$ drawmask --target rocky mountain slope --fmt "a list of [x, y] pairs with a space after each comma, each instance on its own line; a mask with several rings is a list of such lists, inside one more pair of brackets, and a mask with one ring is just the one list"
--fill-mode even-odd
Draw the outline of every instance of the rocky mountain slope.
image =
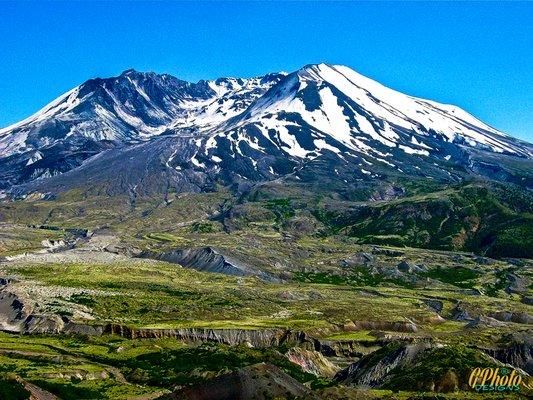
[[102, 188], [107, 192], [133, 193], [137, 195], [175, 191], [206, 191], [218, 183], [238, 185], [281, 179], [288, 181], [332, 181], [345, 186], [358, 186], [363, 182], [384, 180], [392, 176], [425, 178], [445, 182], [454, 182], [474, 176], [512, 182], [528, 187], [532, 185], [533, 146], [494, 129], [457, 107], [404, 95], [367, 78], [344, 66], [319, 64], [306, 66], [290, 74], [279, 73], [248, 79], [223, 78], [212, 81], [186, 82], [165, 74], [143, 73], [129, 70], [114, 78], [90, 80], [65, 94], [28, 119], [0, 131], [0, 189], [19, 195], [34, 192], [53, 194], [73, 188]]
[[16, 124], [0, 130], [0, 154], [5, 171], [1, 187], [5, 187], [9, 184], [57, 175], [76, 167], [84, 160], [104, 150], [129, 144], [142, 142], [166, 132], [168, 128], [192, 131], [215, 124], [219, 120], [238, 114], [252, 101], [263, 93], [282, 76], [277, 74], [267, 75], [261, 78], [245, 79], [224, 78], [213, 81], [201, 81], [195, 84], [183, 81], [166, 74], [142, 73], [132, 70], [127, 70], [117, 77], [104, 79], [96, 78], [88, 81], [66, 93], [30, 117]]

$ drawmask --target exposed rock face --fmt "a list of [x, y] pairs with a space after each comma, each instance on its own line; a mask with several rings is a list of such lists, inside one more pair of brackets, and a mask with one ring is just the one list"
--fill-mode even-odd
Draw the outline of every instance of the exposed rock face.
[[164, 395], [159, 399], [192, 400], [263, 400], [281, 397], [282, 398], [303, 398], [310, 399], [314, 398], [309, 389], [281, 370], [279, 368], [269, 364], [256, 364], [225, 375], [220, 376], [209, 381], [195, 386], [182, 389], [168, 395]]
[[406, 366], [411, 363], [422, 351], [431, 347], [431, 345], [426, 343], [418, 343], [416, 344], [410, 344], [402, 346], [388, 354], [384, 354], [382, 358], [375, 360], [371, 358], [365, 358], [351, 365], [347, 368], [341, 371], [335, 376], [335, 380], [348, 385], [361, 385], [373, 387], [380, 387], [385, 381], [388, 373], [395, 368]]
[[524, 296], [521, 301], [523, 303], [529, 305], [533, 305], [533, 297], [529, 296]]
[[466, 309], [465, 310], [461, 304], [457, 304], [452, 311], [451, 314], [452, 319], [459, 321], [471, 320], [472, 319], [468, 311]]
[[136, 257], [140, 256], [142, 252], [141, 250], [134, 247], [124, 245], [110, 244], [104, 248], [105, 251], [110, 253], [119, 254], [125, 255], [129, 257]]
[[391, 322], [383, 321], [351, 321], [353, 322], [345, 326], [345, 330], [351, 330], [355, 331], [362, 330], [380, 330], [400, 332], [417, 332], [418, 328], [414, 322], [408, 321]]
[[67, 320], [63, 327], [62, 333], [67, 334], [75, 334], [91, 336], [101, 336], [104, 332], [104, 326], [98, 325], [91, 325], [69, 321]]
[[503, 363], [512, 365], [521, 369], [533, 376], [533, 345], [523, 344], [515, 344], [508, 348], [486, 349], [481, 349], [486, 353], [492, 357]]
[[374, 261], [374, 256], [371, 254], [363, 252], [358, 252], [347, 258], [343, 260], [341, 260], [340, 265], [344, 267], [349, 267], [361, 265], [366, 265]]
[[299, 347], [294, 347], [289, 350], [286, 355], [290, 361], [298, 365], [306, 372], [319, 376], [333, 377], [339, 369], [327, 359], [319, 352], [312, 350], [303, 349]]
[[283, 329], [269, 329], [255, 330], [233, 329], [186, 328], [164, 329], [134, 328], [113, 324], [104, 326], [103, 333], [108, 334], [116, 334], [128, 338], [161, 338], [168, 337], [192, 343], [199, 343], [209, 341], [231, 345], [248, 344], [257, 347], [267, 347], [279, 345], [287, 340], [287, 331]]
[[25, 321], [31, 313], [31, 309], [27, 304], [23, 303], [16, 294], [10, 291], [4, 289], [0, 291], [0, 329], [5, 331], [20, 332], [23, 326]]
[[101, 335], [103, 332], [103, 326], [82, 324], [71, 321], [66, 317], [40, 309], [36, 300], [32, 298], [22, 290], [16, 287], [16, 282], [10, 278], [0, 278], [0, 331], [19, 333], [44, 334], [59, 334], [57, 333], [72, 334]]
[[404, 260], [397, 265], [397, 269], [402, 272], [405, 273], [411, 274], [415, 273], [426, 272], [427, 270], [428, 269], [423, 266], [419, 266], [408, 262]]
[[150, 258], [178, 264], [184, 267], [206, 272], [213, 272], [237, 276], [257, 276], [262, 279], [268, 281], [275, 281], [280, 280], [275, 277], [263, 271], [254, 268], [226, 254], [220, 250], [209, 247], [178, 249], [162, 253], [144, 252], [139, 255], [143, 258]]
[[516, 293], [523, 294], [527, 293], [530, 283], [528, 279], [524, 277], [521, 277], [513, 273], [507, 273], [506, 278], [509, 283], [506, 288], [507, 293]]
[[54, 314], [46, 315], [41, 314], [34, 309], [34, 305], [31, 300], [23, 297], [16, 291], [11, 289], [11, 285], [7, 284], [0, 288], [0, 330], [19, 333], [58, 333], [62, 331], [64, 326], [64, 322], [59, 316]]
[[[349, 386], [362, 386], [397, 390], [412, 390], [436, 392], [451, 392], [459, 390], [468, 390], [468, 378], [473, 365], [488, 367], [503, 366], [499, 361], [476, 349], [428, 342], [408, 343], [400, 343], [396, 342], [388, 345], [362, 358], [357, 362], [342, 370], [335, 376], [335, 380]], [[519, 374], [525, 374], [522, 370]]]
[[391, 257], [400, 257], [400, 256], [404, 255], [404, 252], [396, 250], [388, 249], [375, 246], [372, 249], [372, 253], [378, 255], [383, 255]]
[[380, 188], [373, 193], [370, 199], [373, 201], [379, 201], [395, 199], [404, 195], [405, 191], [403, 188], [390, 185]]
[[533, 323], [533, 319], [528, 313], [524, 312], [519, 312], [501, 311], [490, 314], [490, 317], [500, 321], [507, 322], [512, 322], [525, 324], [529, 324]]
[[480, 317], [477, 317], [466, 325], [465, 328], [470, 329], [486, 328], [493, 327], [501, 327], [506, 325], [505, 323], [495, 319], [491, 317], [482, 316], [478, 316]]
[[294, 300], [298, 301], [305, 300], [306, 296], [299, 293], [296, 293], [292, 291], [288, 291], [287, 290], [280, 292], [277, 296], [279, 299], [284, 300]]
[[36, 334], [57, 333], [63, 332], [65, 326], [65, 322], [57, 315], [52, 314], [50, 315], [31, 315], [24, 321], [24, 325], [21, 332]]
[[531, 331], [526, 331], [507, 335], [503, 337], [502, 342], [507, 344], [503, 347], [499, 348], [481, 348], [482, 351], [502, 362], [519, 368], [531, 375], [533, 375], [533, 335]]
[[431, 310], [437, 312], [435, 313], [439, 313], [441, 312], [443, 308], [443, 304], [442, 301], [438, 300], [430, 299], [426, 299], [428, 300], [424, 300], [424, 302], [428, 307]]
[[103, 326], [93, 326], [75, 323], [64, 317], [51, 313], [41, 313], [37, 310], [29, 299], [22, 298], [19, 294], [4, 287], [0, 292], [0, 330], [9, 332], [20, 333], [43, 334], [55, 334], [59, 333], [72, 334], [101, 335], [103, 332]]

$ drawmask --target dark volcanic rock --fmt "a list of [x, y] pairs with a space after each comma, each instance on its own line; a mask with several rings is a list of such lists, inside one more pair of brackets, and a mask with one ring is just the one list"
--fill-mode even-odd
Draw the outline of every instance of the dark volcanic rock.
[[[391, 342], [380, 349], [362, 357], [359, 361], [340, 371], [334, 378], [339, 383], [350, 386], [365, 386], [386, 389], [431, 392], [453, 392], [459, 390], [470, 390], [468, 381], [471, 369], [461, 363], [459, 355], [466, 355], [470, 363], [484, 365], [490, 367], [503, 365], [493, 358], [487, 356], [486, 352], [479, 349], [427, 342], [415, 342], [411, 343]], [[450, 359], [457, 359], [457, 363], [450, 365]], [[411, 374], [411, 370], [416, 374], [416, 379]], [[426, 370], [431, 372], [425, 374]]]
[[477, 317], [466, 325], [465, 328], [470, 329], [486, 328], [497, 327], [501, 327], [506, 325], [505, 323], [495, 319], [491, 317], [482, 316], [478, 316], [480, 317]]
[[294, 397], [310, 399], [314, 398], [309, 389], [281, 370], [277, 367], [269, 364], [257, 364], [240, 369], [240, 370], [214, 378], [204, 383], [178, 390], [168, 395], [164, 395], [159, 399], [174, 400], [264, 400], [280, 397]]
[[533, 336], [531, 331], [525, 331], [527, 332], [514, 333], [503, 336], [499, 347], [493, 348], [481, 348], [481, 350], [498, 360], [502, 362], [519, 368], [531, 375], [533, 374]]
[[529, 296], [524, 296], [521, 301], [523, 303], [529, 305], [533, 305], [533, 297]]
[[351, 267], [355, 266], [366, 265], [374, 261], [374, 256], [371, 254], [363, 252], [358, 252], [347, 258], [340, 261], [340, 265], [343, 267]]
[[202, 247], [198, 248], [178, 249], [162, 253], [146, 252], [141, 253], [139, 257], [159, 260], [178, 264], [184, 267], [206, 272], [214, 272], [228, 275], [243, 276], [256, 276], [267, 281], [279, 281], [279, 278], [265, 272], [252, 267], [217, 249], [210, 247]]
[[415, 273], [426, 272], [427, 268], [410, 263], [404, 260], [397, 265], [397, 269], [402, 272], [411, 274]]
[[497, 320], [505, 322], [512, 322], [525, 324], [529, 324], [533, 323], [533, 319], [528, 313], [524, 312], [519, 312], [501, 311], [499, 312], [491, 313], [489, 316]]
[[373, 246], [372, 251], [373, 254], [384, 255], [391, 257], [399, 257], [405, 254], [404, 253], [404, 252], [396, 250], [388, 249], [378, 247], [374, 247]]
[[464, 309], [462, 305], [461, 304], [457, 304], [452, 311], [451, 314], [452, 319], [459, 321], [471, 320], [472, 319], [468, 311]]
[[431, 348], [430, 344], [421, 343], [419, 344], [410, 344], [401, 346], [397, 349], [385, 354], [378, 360], [373, 360], [368, 356], [342, 370], [335, 376], [335, 380], [346, 385], [378, 387], [382, 385], [385, 381], [389, 372], [395, 368], [405, 366], [412, 363], [415, 358], [422, 352], [427, 349]]
[[509, 293], [517, 293], [521, 294], [527, 292], [529, 285], [529, 279], [521, 277], [513, 273], [510, 273], [506, 275], [507, 280], [509, 283], [505, 290]]
[[442, 301], [433, 299], [426, 299], [422, 301], [431, 309], [431, 310], [437, 312], [435, 313], [439, 313], [441, 312], [443, 308], [443, 304]]

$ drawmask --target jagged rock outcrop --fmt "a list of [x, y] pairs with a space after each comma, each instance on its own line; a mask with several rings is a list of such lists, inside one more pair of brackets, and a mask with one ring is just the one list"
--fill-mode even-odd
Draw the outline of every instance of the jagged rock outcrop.
[[528, 331], [504, 335], [501, 341], [501, 347], [491, 348], [480, 348], [482, 351], [501, 362], [507, 364], [520, 368], [529, 374], [533, 376], [533, 333]]
[[439, 313], [442, 311], [443, 307], [443, 302], [439, 300], [433, 299], [424, 299], [423, 302], [427, 305], [429, 309], [437, 313]]
[[160, 253], [150, 252], [142, 252], [138, 257], [145, 258], [149, 258], [178, 264], [184, 267], [206, 272], [213, 272], [237, 276], [256, 276], [266, 281], [280, 281], [277, 277], [255, 268], [229, 255], [224, 251], [210, 247], [201, 247], [197, 248], [177, 249]]
[[459, 303], [452, 309], [451, 314], [451, 318], [455, 320], [460, 321], [472, 320], [472, 318], [470, 315], [469, 311], [465, 309], [465, 307], [460, 303]]
[[505, 323], [491, 317], [483, 316], [478, 316], [470, 322], [464, 327], [467, 329], [479, 329], [497, 327], [502, 327], [506, 325]]
[[508, 364], [521, 369], [531, 375], [533, 374], [533, 346], [526, 344], [514, 344], [507, 348], [502, 348], [490, 349], [482, 348], [481, 350], [495, 359], [505, 364]]
[[23, 326], [25, 321], [31, 313], [31, 307], [20, 299], [18, 295], [4, 288], [0, 292], [0, 329], [5, 331], [20, 332]]
[[507, 273], [506, 278], [509, 283], [505, 290], [509, 293], [514, 293], [523, 294], [527, 293], [530, 282], [527, 278], [519, 276], [514, 273]]
[[511, 322], [525, 324], [533, 324], [533, 318], [528, 313], [524, 312], [498, 311], [500, 312], [495, 312], [490, 314], [489, 316], [497, 320], [504, 322]]
[[375, 258], [372, 254], [364, 252], [357, 252], [349, 257], [340, 261], [340, 265], [343, 267], [350, 267], [362, 265], [366, 265], [373, 262]]
[[405, 253], [401, 251], [397, 250], [390, 249], [378, 247], [379, 246], [373, 246], [372, 249], [372, 254], [379, 255], [384, 255], [390, 257], [399, 257], [404, 255]]
[[231, 345], [246, 344], [256, 347], [264, 347], [277, 346], [287, 341], [287, 330], [283, 329], [263, 329], [259, 330], [245, 329], [226, 329], [192, 328], [159, 329], [143, 328], [133, 328], [116, 324], [108, 324], [103, 329], [103, 333], [108, 334], [115, 334], [123, 337], [132, 339], [139, 338], [173, 338], [187, 342], [194, 343], [200, 343], [209, 341]]
[[10, 283], [0, 287], [0, 330], [9, 332], [22, 333], [62, 333], [65, 323], [57, 314], [44, 314], [35, 309], [33, 302], [16, 291], [11, 289]]
[[[383, 389], [438, 392], [453, 392], [459, 390], [470, 390], [468, 380], [473, 367], [497, 367], [505, 365], [494, 358], [479, 350], [458, 345], [444, 345], [437, 343], [420, 341], [412, 343], [393, 342], [374, 352], [362, 358], [357, 362], [342, 370], [335, 377], [336, 381], [349, 386], [363, 386]], [[524, 371], [518, 370], [518, 374], [527, 375]]]
[[65, 325], [65, 321], [59, 316], [54, 314], [46, 314], [42, 315], [38, 314], [30, 314], [25, 320], [22, 328], [20, 332], [23, 333], [39, 334], [62, 333], [64, 329]]
[[379, 330], [399, 332], [417, 332], [418, 328], [414, 322], [410, 321], [399, 321], [395, 322], [383, 321], [351, 321], [344, 325], [344, 329], [348, 331], [371, 330]]
[[397, 265], [397, 269], [401, 272], [411, 274], [419, 273], [428, 271], [426, 267], [413, 264], [404, 260]]
[[0, 278], [0, 331], [4, 331], [17, 333], [44, 334], [70, 334], [101, 335], [104, 331], [103, 326], [72, 322], [68, 317], [59, 315], [53, 312], [44, 311], [39, 308], [35, 300], [31, 298], [21, 290], [13, 286], [16, 280], [9, 278]]
[[523, 304], [532, 305], [533, 305], [533, 297], [531, 296], [524, 296], [521, 301]]
[[423, 351], [432, 347], [432, 344], [426, 343], [416, 343], [401, 346], [389, 352], [384, 352], [382, 357], [372, 357], [368, 356], [342, 370], [335, 376], [335, 380], [347, 385], [360, 385], [374, 387], [379, 387], [385, 382], [388, 372], [396, 368], [407, 366]]

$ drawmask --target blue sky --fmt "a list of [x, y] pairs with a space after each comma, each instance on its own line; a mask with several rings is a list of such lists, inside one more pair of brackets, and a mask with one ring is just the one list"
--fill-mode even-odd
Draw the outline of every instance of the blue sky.
[[252, 76], [280, 70], [292, 71], [306, 64], [321, 62], [344, 64], [388, 86], [406, 93], [460, 106], [491, 125], [513, 135], [533, 142], [533, 3], [521, 2], [454, 3], [308, 2], [277, 3], [273, 2], [102, 2], [0, 2], [0, 126], [5, 126], [26, 117], [59, 95], [89, 78], [113, 76], [128, 68], [170, 73], [183, 79], [194, 80], [224, 76]]

